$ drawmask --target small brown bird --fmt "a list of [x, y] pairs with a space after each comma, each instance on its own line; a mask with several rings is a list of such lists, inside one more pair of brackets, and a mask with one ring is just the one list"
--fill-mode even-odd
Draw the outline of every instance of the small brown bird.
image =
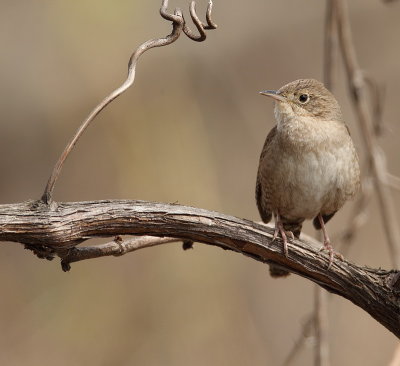
[[[324, 225], [344, 204], [347, 200], [353, 198], [360, 186], [360, 173], [358, 159], [349, 131], [342, 117], [340, 107], [334, 96], [319, 81], [312, 79], [301, 79], [292, 82], [275, 91], [267, 90], [259, 93], [275, 99], [275, 116], [277, 124], [269, 133], [261, 153], [256, 184], [256, 199], [259, 212], [263, 222], [268, 223], [274, 214], [275, 224], [274, 240], [280, 233], [284, 244], [283, 251], [288, 256], [287, 235], [299, 238], [304, 219], [313, 219], [314, 228], [322, 230], [324, 238], [324, 249], [328, 251], [330, 258], [328, 270], [331, 266], [335, 256], [343, 258], [340, 254], [334, 251]], [[271, 274], [277, 276], [287, 275], [287, 271], [275, 272], [271, 266]]]

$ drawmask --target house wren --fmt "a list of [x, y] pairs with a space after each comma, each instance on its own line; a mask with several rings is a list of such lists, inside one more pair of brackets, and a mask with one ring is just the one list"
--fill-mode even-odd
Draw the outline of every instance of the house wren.
[[[275, 224], [274, 240], [279, 234], [282, 238], [284, 254], [288, 256], [288, 236], [299, 238], [302, 227], [304, 219], [312, 219], [315, 229], [322, 229], [325, 245], [321, 248], [329, 252], [329, 270], [335, 256], [343, 258], [340, 254], [334, 251], [326, 230], [325, 225], [347, 200], [353, 198], [360, 186], [360, 173], [358, 159], [349, 131], [342, 117], [340, 107], [334, 96], [318, 81], [311, 79], [301, 79], [292, 82], [275, 91], [267, 90], [259, 93], [275, 99], [274, 111], [277, 124], [269, 133], [261, 153], [256, 184], [256, 199], [259, 212], [263, 222], [268, 223], [274, 214]], [[271, 266], [271, 276], [287, 276], [288, 272]]]

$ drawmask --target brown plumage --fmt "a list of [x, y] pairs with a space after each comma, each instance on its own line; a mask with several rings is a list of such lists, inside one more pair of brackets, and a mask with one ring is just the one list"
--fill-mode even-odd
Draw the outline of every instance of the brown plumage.
[[333, 250], [324, 225], [344, 204], [349, 199], [353, 198], [360, 186], [360, 173], [357, 155], [347, 127], [343, 120], [339, 104], [331, 93], [318, 81], [311, 79], [300, 79], [284, 86], [277, 91], [266, 91], [260, 93], [275, 99], [275, 116], [277, 124], [268, 134], [260, 157], [256, 187], [256, 201], [263, 222], [268, 223], [274, 214], [275, 222], [275, 237], [280, 234], [284, 243], [284, 254], [288, 255], [287, 236], [299, 237], [304, 219], [312, 219], [316, 229], [322, 229], [324, 236], [324, 247], [330, 254], [329, 268], [333, 261], [334, 255], [341, 256]]

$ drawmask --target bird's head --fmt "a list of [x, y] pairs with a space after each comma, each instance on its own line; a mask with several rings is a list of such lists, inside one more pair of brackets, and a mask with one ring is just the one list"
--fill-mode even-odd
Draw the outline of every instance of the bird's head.
[[273, 98], [276, 101], [275, 110], [277, 117], [289, 118], [302, 117], [310, 117], [326, 121], [342, 121], [342, 116], [340, 106], [331, 92], [319, 81], [312, 79], [299, 79], [285, 85], [278, 90], [269, 90], [261, 91], [260, 94]]

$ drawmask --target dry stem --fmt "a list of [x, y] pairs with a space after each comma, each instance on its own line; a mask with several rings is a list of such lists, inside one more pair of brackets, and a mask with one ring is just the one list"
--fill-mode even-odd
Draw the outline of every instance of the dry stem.
[[82, 123], [69, 143], [68, 143], [53, 169], [52, 173], [48, 181], [41, 199], [44, 203], [49, 204], [52, 202], [52, 198], [55, 185], [65, 161], [68, 156], [83, 133], [89, 125], [104, 108], [133, 85], [135, 78], [135, 72], [137, 63], [141, 55], [151, 48], [165, 46], [175, 42], [183, 31], [191, 39], [197, 41], [204, 41], [206, 37], [205, 29], [214, 29], [218, 26], [211, 20], [212, 2], [213, 1], [209, 0], [206, 15], [207, 24], [202, 23], [197, 16], [195, 9], [195, 1], [191, 1], [190, 14], [194, 23], [200, 34], [196, 35], [186, 24], [184, 18], [180, 9], [176, 8], [173, 14], [167, 13], [168, 0], [163, 0], [160, 10], [161, 16], [165, 19], [173, 22], [173, 28], [171, 33], [164, 38], [152, 39], [145, 42], [138, 47], [132, 54], [128, 63], [128, 74], [126, 79], [123, 84], [108, 95], [96, 106]]
[[344, 60], [350, 92], [358, 119], [360, 129], [365, 147], [365, 151], [371, 164], [372, 173], [375, 179], [374, 181], [381, 213], [384, 229], [390, 249], [392, 262], [395, 268], [400, 268], [400, 234], [394, 206], [390, 191], [386, 184], [387, 173], [384, 155], [377, 142], [376, 136], [373, 132], [373, 123], [369, 107], [368, 92], [368, 85], [364, 76], [359, 66], [351, 33], [348, 11], [346, 4], [344, 0], [333, 0], [335, 4], [337, 15], [339, 42]]

